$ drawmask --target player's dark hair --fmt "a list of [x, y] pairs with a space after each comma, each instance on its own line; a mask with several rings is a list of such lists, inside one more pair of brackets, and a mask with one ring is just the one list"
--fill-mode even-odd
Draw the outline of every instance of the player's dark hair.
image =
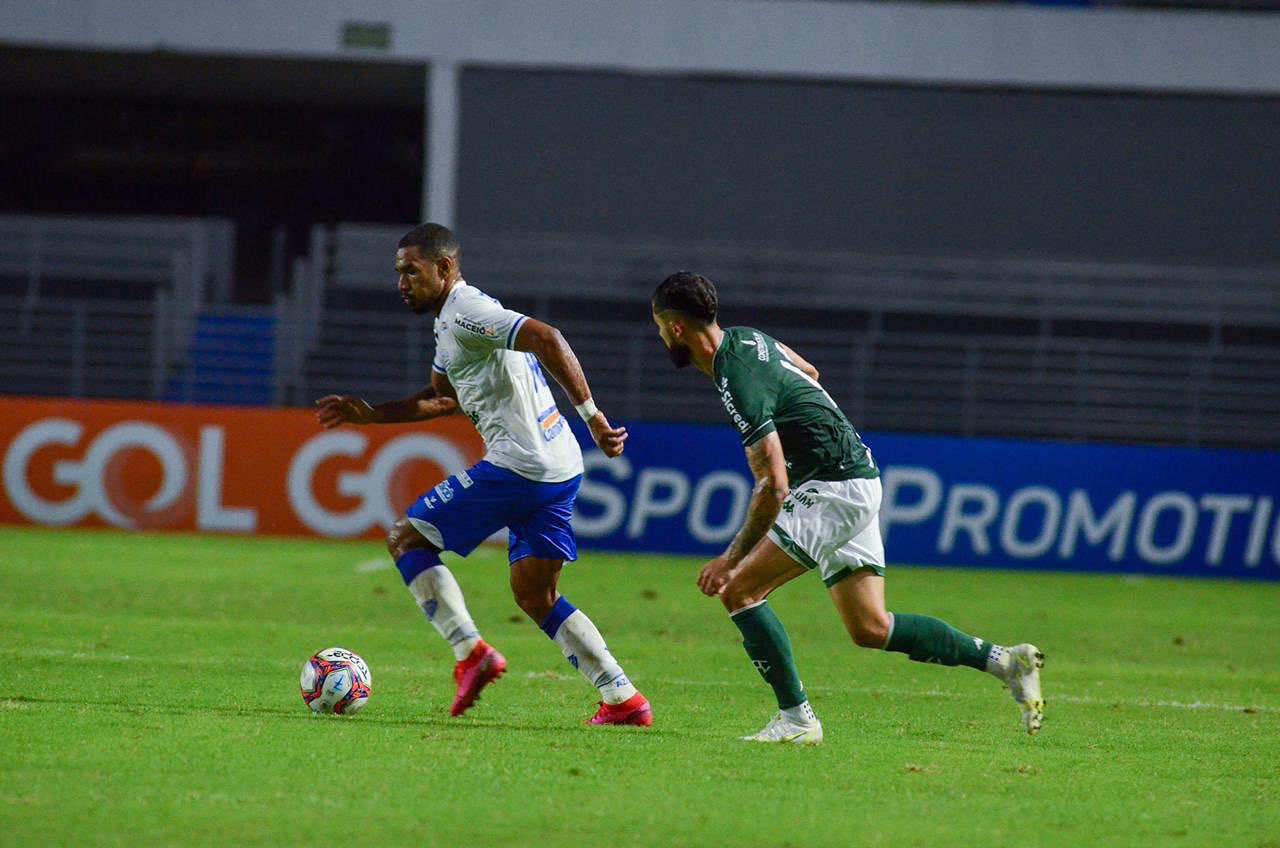
[[687, 271], [679, 271], [667, 277], [655, 290], [652, 300], [652, 309], [656, 313], [668, 310], [673, 310], [704, 324], [711, 324], [715, 322], [718, 308], [718, 298], [715, 286], [711, 281], [702, 275]]
[[402, 237], [398, 246], [401, 248], [416, 247], [425, 260], [433, 260], [443, 256], [460, 257], [460, 247], [453, 233], [447, 228], [441, 225], [432, 223], [424, 223], [411, 230]]

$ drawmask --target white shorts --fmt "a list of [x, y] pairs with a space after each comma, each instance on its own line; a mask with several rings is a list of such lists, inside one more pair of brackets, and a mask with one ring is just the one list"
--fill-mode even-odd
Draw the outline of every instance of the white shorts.
[[882, 496], [881, 480], [860, 478], [841, 481], [810, 481], [792, 489], [767, 537], [799, 564], [819, 571], [825, 585], [829, 587], [860, 569], [869, 569], [884, 576], [884, 549], [878, 518]]

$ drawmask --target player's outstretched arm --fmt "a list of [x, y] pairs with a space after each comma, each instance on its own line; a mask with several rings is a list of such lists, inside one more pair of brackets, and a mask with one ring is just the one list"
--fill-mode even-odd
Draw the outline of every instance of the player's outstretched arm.
[[603, 413], [596, 410], [584, 373], [576, 356], [559, 330], [548, 324], [531, 318], [524, 321], [517, 333], [513, 346], [515, 350], [533, 353], [543, 366], [564, 389], [572, 402], [586, 421], [596, 444], [609, 458], [622, 454], [627, 436], [625, 427], [612, 427]]
[[819, 371], [809, 362], [799, 355], [792, 349], [778, 341], [778, 346], [789, 360], [802, 371], [815, 381], [819, 381]]
[[346, 423], [361, 425], [384, 423], [403, 423], [426, 420], [456, 413], [459, 407], [455, 399], [439, 391], [435, 383], [444, 376], [437, 373], [433, 377], [433, 385], [407, 398], [372, 406], [360, 397], [331, 395], [319, 399], [315, 402], [317, 420], [328, 430]]
[[698, 587], [707, 595], [718, 595], [740, 562], [765, 536], [774, 523], [789, 492], [789, 480], [781, 441], [775, 430], [745, 449], [748, 461], [756, 482], [743, 526], [723, 554], [705, 565], [698, 578]]

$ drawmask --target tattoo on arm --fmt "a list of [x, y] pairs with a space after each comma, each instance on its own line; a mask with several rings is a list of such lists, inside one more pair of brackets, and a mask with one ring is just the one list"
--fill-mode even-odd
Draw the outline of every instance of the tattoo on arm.
[[749, 465], [757, 483], [753, 494], [764, 492], [775, 493], [779, 499], [784, 498], [788, 492], [785, 483], [779, 486], [773, 477], [773, 472], [770, 466], [770, 458], [766, 446], [770, 441], [768, 436], [745, 449]]
[[725, 553], [725, 557], [733, 562], [738, 562], [764, 537], [774, 522], [788, 491], [785, 480], [776, 480], [765, 445], [773, 438], [767, 437], [746, 448], [747, 459], [756, 481], [747, 515], [743, 525]]

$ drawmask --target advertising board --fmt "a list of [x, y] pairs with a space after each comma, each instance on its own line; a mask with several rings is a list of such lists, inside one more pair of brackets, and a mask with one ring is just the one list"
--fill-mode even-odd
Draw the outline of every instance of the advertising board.
[[[417, 495], [482, 458], [484, 446], [469, 422], [460, 416], [414, 425], [321, 429], [310, 410], [270, 410], [143, 403], [11, 399], [0, 401], [0, 460], [3, 466], [0, 523], [379, 538]], [[1280, 579], [1280, 452], [1118, 446], [865, 433], [881, 469], [884, 492], [881, 520], [889, 563]], [[729, 427], [634, 423], [624, 456], [609, 460], [591, 446], [584, 427], [574, 422], [587, 465], [574, 521], [583, 548], [712, 556], [724, 548], [740, 526], [753, 485], [738, 439]]]

